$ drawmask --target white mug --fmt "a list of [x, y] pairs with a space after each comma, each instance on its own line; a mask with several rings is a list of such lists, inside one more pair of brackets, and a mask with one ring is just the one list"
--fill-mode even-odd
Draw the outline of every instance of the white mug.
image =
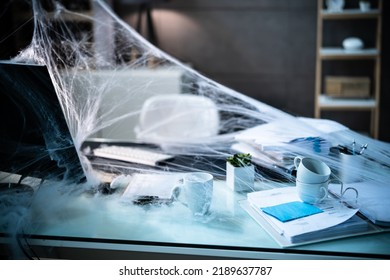
[[311, 184], [322, 183], [328, 181], [331, 173], [331, 170], [328, 165], [321, 161], [313, 158], [305, 157], [294, 157], [294, 164], [297, 170], [297, 174], [296, 177], [297, 181], [304, 183]]
[[[178, 186], [178, 189], [182, 190], [184, 194], [185, 201], [180, 201], [190, 209], [195, 216], [203, 216], [209, 214], [213, 193], [213, 177], [211, 174], [203, 172], [192, 172], [194, 173], [189, 173], [184, 176], [181, 186]], [[180, 200], [176, 196], [176, 199]]]
[[317, 204], [323, 201], [328, 195], [328, 185], [331, 183], [339, 183], [341, 186], [341, 191], [343, 187], [343, 184], [342, 182], [338, 180], [329, 180], [325, 182], [321, 183], [317, 183], [311, 184], [301, 182], [297, 180], [296, 182], [297, 192], [298, 190], [298, 195], [302, 201], [311, 204]]

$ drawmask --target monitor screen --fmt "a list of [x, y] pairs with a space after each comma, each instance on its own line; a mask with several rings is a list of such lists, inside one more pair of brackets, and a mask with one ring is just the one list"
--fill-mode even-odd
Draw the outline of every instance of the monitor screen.
[[1, 61], [0, 68], [0, 171], [41, 178], [68, 178], [80, 180], [85, 176], [71, 136], [58, 98], [46, 66], [41, 65], [16, 63]]

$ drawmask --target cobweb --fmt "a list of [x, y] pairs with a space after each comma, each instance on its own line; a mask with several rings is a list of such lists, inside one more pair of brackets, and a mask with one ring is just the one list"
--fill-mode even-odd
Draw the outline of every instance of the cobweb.
[[[13, 59], [14, 62], [44, 64], [48, 70], [79, 157], [77, 161], [68, 164], [81, 164], [87, 180], [81, 183], [66, 175], [60, 180], [45, 180], [39, 183], [35, 202], [22, 204], [32, 210], [17, 214], [24, 223], [10, 223], [15, 214], [2, 215], [4, 222], [0, 226], [11, 227], [14, 232], [22, 230], [26, 223], [26, 217], [39, 212], [43, 220], [48, 217], [47, 212], [52, 208], [58, 209], [73, 197], [88, 192], [92, 199], [118, 190], [111, 189], [109, 185], [112, 180], [122, 175], [145, 174], [178, 174], [182, 172], [203, 171], [211, 173], [218, 179], [224, 179], [226, 172], [226, 158], [235, 153], [251, 153], [255, 169], [255, 184], [248, 184], [247, 191], [257, 190], [259, 185], [263, 188], [273, 188], [278, 181], [279, 185], [293, 185], [295, 181], [295, 169], [293, 161], [296, 156], [317, 158], [329, 165], [332, 170], [332, 178], [342, 180], [344, 184], [364, 182], [381, 185], [387, 184], [390, 176], [390, 145], [353, 131], [334, 121], [296, 117], [224, 86], [210, 79], [151, 44], [115, 15], [103, 1], [92, 1], [94, 16], [68, 10], [61, 2], [33, 1], [32, 6], [34, 13], [34, 34], [31, 44]], [[138, 164], [127, 164], [96, 157], [93, 152], [96, 148], [116, 145], [152, 147], [183, 161], [175, 161], [157, 168]], [[9, 211], [8, 205], [1, 204], [0, 213]], [[373, 204], [372, 200], [368, 199], [358, 203]], [[47, 149], [53, 151], [52, 142], [47, 144]], [[55, 196], [51, 203], [46, 200], [48, 196]], [[6, 197], [17, 204], [17, 199]]]

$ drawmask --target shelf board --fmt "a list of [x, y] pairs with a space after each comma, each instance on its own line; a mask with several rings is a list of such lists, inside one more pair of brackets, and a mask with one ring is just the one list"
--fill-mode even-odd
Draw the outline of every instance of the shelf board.
[[344, 48], [338, 47], [325, 47], [320, 49], [320, 57], [323, 59], [373, 59], [377, 58], [379, 54], [378, 50], [374, 48], [357, 50], [345, 50]]
[[371, 98], [367, 99], [349, 98], [334, 98], [324, 95], [326, 94], [321, 94], [319, 98], [319, 107], [322, 109], [330, 109], [337, 110], [335, 109], [344, 110], [368, 110], [375, 109], [376, 105], [376, 103], [375, 99]]
[[364, 12], [359, 9], [346, 9], [339, 12], [335, 12], [326, 10], [322, 10], [321, 13], [321, 17], [324, 19], [374, 19], [379, 17], [380, 15], [380, 10], [378, 9], [372, 9], [368, 11]]

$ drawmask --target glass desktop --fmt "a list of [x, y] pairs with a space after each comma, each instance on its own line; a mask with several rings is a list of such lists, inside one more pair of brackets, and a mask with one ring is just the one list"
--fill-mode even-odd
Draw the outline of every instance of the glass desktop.
[[[40, 189], [35, 199], [30, 223], [16, 237], [6, 233], [1, 234], [1, 243], [5, 250], [11, 250], [9, 246], [16, 239], [19, 248], [23, 248], [24, 254], [32, 258], [91, 259], [211, 259], [219, 258], [247, 259], [387, 259], [390, 255], [390, 233], [386, 232], [348, 237], [339, 239], [283, 248], [240, 206], [239, 202], [246, 199], [246, 193], [237, 193], [227, 188], [224, 180], [215, 180], [212, 204], [210, 214], [200, 219], [194, 217], [187, 207], [178, 202], [158, 204], [135, 205], [121, 199], [122, 190], [110, 195], [99, 195], [88, 193], [69, 195], [68, 199], [58, 199], [40, 206], [39, 202], [56, 192], [52, 189]], [[272, 187], [283, 187], [283, 184], [271, 186], [267, 183], [258, 183], [256, 187], [263, 190]]]

